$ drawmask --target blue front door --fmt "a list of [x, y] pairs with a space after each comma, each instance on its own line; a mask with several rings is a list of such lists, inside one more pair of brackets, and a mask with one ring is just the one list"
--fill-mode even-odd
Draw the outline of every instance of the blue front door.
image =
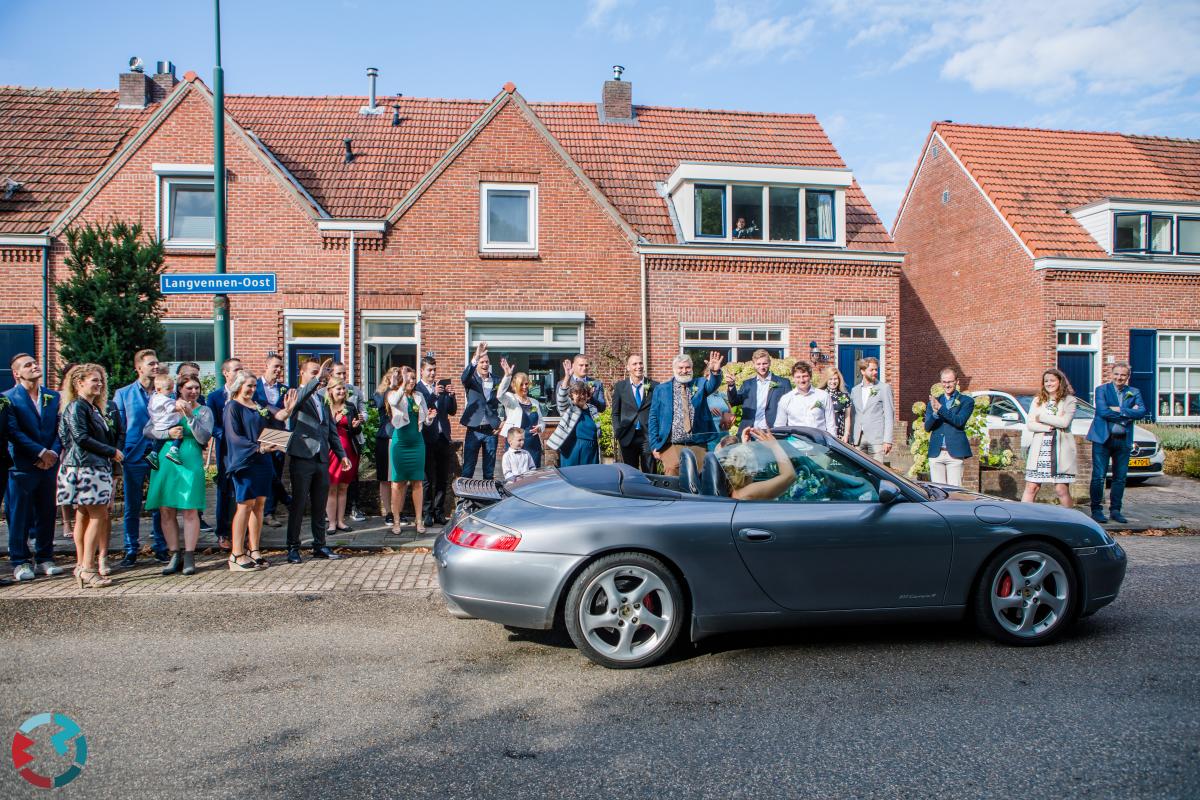
[[860, 359], [868, 357], [873, 357], [877, 359], [880, 357], [880, 345], [856, 344], [838, 344], [837, 349], [837, 365], [848, 386], [852, 386], [858, 383], [860, 378], [857, 368], [857, 364]]
[[311, 359], [322, 361], [329, 359], [339, 362], [341, 355], [341, 347], [337, 345], [311, 345], [296, 344], [288, 346], [288, 386], [297, 386], [301, 365]]
[[13, 356], [19, 353], [35, 354], [35, 325], [13, 325], [0, 325], [0, 391], [6, 391], [14, 385], [14, 381], [10, 365]]
[[1090, 401], [1094, 387], [1093, 378], [1093, 354], [1086, 352], [1057, 352], [1057, 368], [1066, 375], [1077, 396]]

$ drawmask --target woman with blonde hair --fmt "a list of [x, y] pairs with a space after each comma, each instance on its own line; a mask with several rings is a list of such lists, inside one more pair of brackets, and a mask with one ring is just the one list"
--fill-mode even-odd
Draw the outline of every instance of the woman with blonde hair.
[[351, 467], [343, 470], [342, 461], [331, 449], [329, 466], [330, 488], [326, 506], [327, 520], [327, 533], [352, 530], [345, 521], [349, 488], [357, 480], [360, 454], [357, 443], [357, 434], [362, 422], [358, 407], [349, 399], [348, 388], [344, 381], [337, 377], [331, 378], [326, 387], [324, 400]]
[[526, 372], [514, 372], [515, 366], [502, 357], [500, 362], [504, 375], [497, 390], [498, 397], [505, 410], [505, 416], [499, 431], [500, 439], [506, 441], [508, 432], [513, 428], [522, 429], [525, 433], [524, 449], [529, 453], [536, 469], [541, 467], [543, 451], [541, 437], [546, 426], [540, 403], [529, 394], [531, 382]]
[[57, 483], [57, 505], [74, 505], [77, 509], [75, 532], [82, 545], [76, 544], [80, 562], [76, 577], [79, 587], [97, 588], [111, 585], [112, 580], [96, 571], [96, 559], [100, 536], [107, 533], [105, 522], [112, 498], [113, 480], [113, 463], [123, 462], [123, 454], [116, 446], [116, 425], [107, 415], [107, 376], [103, 367], [91, 363], [78, 365], [69, 372], [63, 387], [59, 432], [63, 447]]
[[826, 369], [826, 381], [825, 390], [829, 396], [834, 419], [835, 436], [843, 442], [848, 443], [852, 426], [853, 403], [844, 377], [837, 367], [832, 365]]
[[1034, 502], [1042, 484], [1052, 483], [1061, 504], [1068, 508], [1073, 506], [1069, 485], [1074, 481], [1077, 468], [1077, 448], [1074, 436], [1070, 430], [1077, 406], [1069, 379], [1059, 369], [1051, 368], [1043, 372], [1041, 389], [1032, 401], [1026, 426], [1033, 434], [1031, 445], [1027, 455], [1026, 481], [1022, 501]]
[[[729, 485], [730, 497], [737, 500], [774, 500], [786, 492], [795, 480], [796, 472], [790, 458], [774, 435], [767, 429], [745, 428], [742, 433], [741, 443], [727, 443], [733, 437], [726, 437], [715, 452]], [[753, 480], [759, 469], [759, 457], [768, 453], [777, 465], [778, 474], [760, 481]]]
[[391, 503], [394, 516], [391, 532], [398, 536], [401, 532], [400, 516], [404, 506], [406, 494], [411, 487], [417, 535], [426, 533], [423, 516], [423, 482], [425, 478], [425, 443], [421, 431], [436, 414], [436, 409], [428, 409], [421, 393], [416, 391], [416, 372], [410, 368], [404, 368], [401, 373], [402, 381], [400, 388], [389, 392], [386, 397], [387, 409], [393, 428], [390, 452]]

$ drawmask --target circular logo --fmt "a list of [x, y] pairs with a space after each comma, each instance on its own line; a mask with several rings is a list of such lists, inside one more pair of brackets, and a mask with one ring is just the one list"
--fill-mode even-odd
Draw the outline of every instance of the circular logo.
[[[65, 714], [57, 713], [42, 713], [34, 716], [25, 721], [14, 735], [11, 750], [14, 767], [25, 780], [34, 786], [47, 789], [60, 787], [69, 783], [79, 775], [86, 762], [87, 754], [86, 739], [77, 723]], [[67, 767], [52, 777], [35, 770], [32, 765], [36, 758], [28, 751], [31, 746], [47, 736], [63, 764], [70, 763]], [[44, 759], [37, 766], [56, 770], [62, 765], [58, 763], [47, 763], [43, 766]], [[52, 727], [42, 732], [37, 729]]]

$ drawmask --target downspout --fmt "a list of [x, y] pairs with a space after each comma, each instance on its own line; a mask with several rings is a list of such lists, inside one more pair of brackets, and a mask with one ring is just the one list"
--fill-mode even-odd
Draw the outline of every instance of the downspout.
[[49, 329], [49, 258], [50, 244], [42, 245], [42, 273], [43, 287], [42, 310], [42, 340], [40, 364], [44, 370], [49, 370], [49, 354], [48, 349]]
[[639, 253], [640, 263], [640, 285], [641, 295], [640, 309], [641, 319], [641, 337], [642, 357], [648, 371], [650, 360], [650, 354], [648, 350], [648, 311], [647, 278], [646, 258], [644, 253]]
[[356, 247], [355, 230], [350, 230], [349, 235], [349, 278], [348, 285], [349, 333], [348, 337], [349, 345], [349, 352], [348, 357], [344, 359], [347, 366], [349, 383], [353, 384], [355, 379], [355, 361], [356, 357], [355, 342], [356, 281]]

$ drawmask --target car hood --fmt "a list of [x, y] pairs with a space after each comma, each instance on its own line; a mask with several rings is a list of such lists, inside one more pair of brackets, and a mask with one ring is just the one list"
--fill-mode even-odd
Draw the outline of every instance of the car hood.
[[570, 467], [570, 479], [564, 477], [559, 469], [549, 468], [533, 471], [507, 484], [505, 488], [509, 494], [525, 502], [549, 508], [572, 509], [621, 507], [631, 509], [651, 507], [678, 499], [677, 493], [663, 490], [661, 497], [634, 496], [623, 492], [618, 469], [611, 465], [596, 465], [587, 467]]
[[[1021, 522], [1023, 527], [1035, 522], [1046, 526], [1044, 533], [1059, 532], [1065, 542], [1071, 542], [1075, 546], [1101, 546], [1111, 543], [1111, 539], [1101, 526], [1081, 511], [1045, 503], [1027, 503], [999, 498], [953, 486], [941, 484], [923, 483], [945, 493], [945, 497], [938, 496], [931, 505], [945, 509], [947, 503], [961, 509], [974, 509], [974, 514], [967, 510], [972, 525], [977, 520], [1004, 527]], [[946, 515], [954, 525], [954, 518], [963, 516], [965, 512], [959, 511]], [[1021, 528], [1013, 528], [1014, 533], [1020, 532]], [[1003, 521], [1005, 516], [1012, 517], [1007, 522]], [[989, 512], [1002, 512], [997, 516]]]

